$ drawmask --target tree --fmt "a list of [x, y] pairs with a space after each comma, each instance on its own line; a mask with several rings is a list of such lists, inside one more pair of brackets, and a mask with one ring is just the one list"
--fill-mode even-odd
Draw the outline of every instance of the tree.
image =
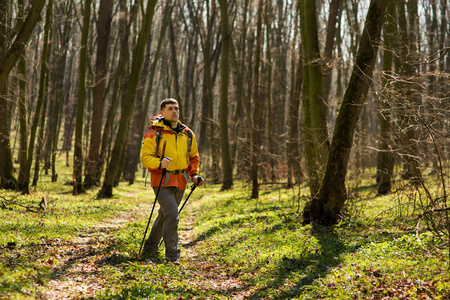
[[258, 175], [260, 160], [260, 150], [263, 132], [263, 121], [264, 103], [259, 94], [260, 84], [260, 66], [262, 46], [262, 22], [263, 6], [264, 0], [259, 0], [258, 4], [257, 17], [256, 46], [253, 80], [253, 105], [254, 103], [253, 111], [253, 130], [251, 138], [251, 171], [252, 191], [251, 196], [254, 200], [259, 197], [259, 188]]
[[111, 159], [106, 171], [104, 181], [101, 189], [99, 192], [99, 197], [111, 197], [115, 178], [116, 178], [118, 172], [122, 166], [118, 162], [120, 161], [126, 147], [126, 142], [134, 106], [137, 87], [138, 83], [148, 37], [151, 29], [155, 7], [158, 0], [149, 0], [147, 3], [147, 7], [145, 13], [142, 18], [142, 28], [139, 34], [137, 42], [133, 52], [133, 58], [130, 73], [128, 77], [127, 87], [125, 97], [123, 97], [121, 108], [121, 118], [117, 135], [111, 155]]
[[[44, 37], [40, 72], [38, 97], [34, 117], [30, 131], [30, 140], [28, 144], [27, 155], [27, 159], [26, 166], [19, 171], [24, 173], [19, 175], [18, 189], [23, 193], [28, 194], [29, 192], [29, 187], [31, 167], [33, 159], [36, 136], [36, 134], [41, 116], [42, 106], [44, 106], [42, 113], [45, 116], [45, 100], [46, 102], [45, 93], [47, 73], [48, 52], [48, 48], [49, 44], [48, 41], [49, 37], [50, 23], [52, 11], [52, 2], [50, 2], [47, 11], [46, 22], [44, 30]], [[40, 159], [37, 156], [36, 159]]]
[[[25, 172], [22, 171], [26, 170], [28, 161], [27, 156], [28, 143], [27, 124], [27, 112], [26, 101], [27, 91], [26, 86], [27, 88], [26, 79], [27, 81], [26, 63], [25, 56], [26, 52], [24, 48], [22, 55], [21, 55], [19, 59], [18, 66], [18, 71], [20, 75], [19, 82], [19, 127], [20, 139], [19, 162], [19, 166], [18, 189], [21, 190], [20, 186], [23, 185]], [[18, 28], [21, 28], [23, 25], [24, 9], [24, 1], [20, 0], [18, 3]]]
[[[3, 120], [0, 124], [0, 184], [2, 188], [14, 189], [17, 182], [14, 173], [10, 143], [8, 105], [5, 95], [7, 95], [7, 79], [11, 70], [15, 65], [29, 40], [35, 26], [40, 19], [41, 12], [46, 0], [35, 0], [32, 5], [27, 16], [16, 37], [8, 51], [6, 46], [7, 42], [6, 26], [7, 22], [5, 13], [0, 14], [6, 19], [1, 20], [0, 40], [0, 119]], [[10, 4], [6, 1], [2, 1], [1, 11], [5, 12], [9, 11], [7, 5]]]
[[[162, 23], [156, 49], [151, 57], [152, 50], [150, 46], [151, 40], [149, 36], [144, 65], [141, 71], [136, 99], [134, 116], [130, 127], [129, 140], [127, 144], [127, 150], [123, 175], [123, 179], [129, 181], [129, 184], [133, 184], [135, 179], [136, 170], [140, 160], [140, 148], [142, 141], [143, 131], [146, 127], [149, 117], [147, 114], [150, 106], [150, 99], [153, 93], [153, 84], [166, 31], [170, 18], [163, 17]], [[165, 7], [163, 12], [163, 16], [170, 16], [174, 6], [172, 1], [166, 1]], [[145, 83], [150, 82], [147, 89], [147, 95], [145, 95]]]
[[222, 167], [223, 181], [221, 190], [227, 190], [231, 188], [233, 184], [233, 179], [228, 133], [228, 99], [229, 77], [229, 59], [231, 34], [229, 30], [228, 19], [228, 9], [227, 0], [219, 0], [221, 16], [221, 38], [222, 42], [221, 47], [221, 73], [220, 96], [220, 105], [219, 109], [220, 113], [220, 134], [222, 157]]
[[[53, 127], [51, 127], [52, 134], [51, 143], [51, 156], [52, 182], [56, 182], [58, 177], [56, 170], [56, 156], [58, 148], [58, 137], [61, 125], [62, 113], [62, 106], [67, 101], [63, 101], [68, 98], [68, 93], [65, 88], [65, 81], [62, 75], [66, 72], [67, 68], [68, 48], [71, 37], [72, 26], [71, 25], [72, 22], [68, 16], [70, 15], [70, 9], [71, 5], [60, 5], [56, 11], [55, 20], [62, 20], [62, 25], [59, 31], [54, 29], [55, 41], [60, 41], [58, 44], [59, 48], [55, 47], [55, 51], [57, 59], [56, 68], [57, 68], [54, 86], [55, 92], [55, 114]], [[66, 12], [67, 6], [69, 8]]]
[[85, 0], [82, 33], [80, 55], [80, 59], [78, 81], [77, 104], [76, 114], [75, 135], [73, 174], [73, 194], [77, 195], [80, 193], [84, 193], [85, 191], [82, 179], [83, 153], [83, 131], [84, 115], [86, 92], [86, 72], [87, 66], [88, 42], [90, 23], [91, 8], [92, 0]]
[[[8, 84], [7, 80], [2, 80], [0, 83], [0, 118], [3, 122], [0, 122], [0, 187], [14, 190], [17, 180], [14, 175], [12, 156], [10, 145], [9, 120], [8, 115], [8, 101], [7, 96]], [[7, 22], [8, 15], [5, 13], [0, 13], [0, 59], [3, 60], [7, 51], [7, 39], [8, 35]], [[7, 12], [10, 4], [7, 0], [0, 3], [0, 11]]]
[[[36, 186], [38, 180], [40, 168], [40, 163], [42, 150], [44, 146], [44, 132], [46, 120], [46, 116], [47, 108], [49, 100], [49, 81], [50, 77], [49, 70], [49, 61], [51, 50], [51, 43], [50, 39], [51, 35], [51, 25], [53, 17], [53, 0], [49, 0], [48, 7], [47, 5], [46, 19], [44, 27], [44, 45], [44, 49], [42, 59], [42, 70], [41, 75], [44, 79], [43, 86], [43, 92], [39, 95], [43, 97], [43, 105], [42, 114], [39, 116], [35, 116], [35, 118], [39, 119], [40, 127], [38, 136], [37, 143], [35, 158], [34, 176], [32, 186]], [[29, 157], [30, 166], [32, 159]]]
[[174, 94], [180, 105], [180, 118], [182, 118], [183, 111], [184, 105], [185, 100], [182, 98], [179, 77], [180, 79], [179, 72], [178, 62], [177, 49], [177, 36], [174, 29], [174, 23], [172, 18], [169, 18], [169, 44], [171, 56], [169, 57], [171, 58], [170, 62], [172, 79], [174, 90], [173, 94]]
[[[386, 93], [383, 93], [381, 97], [379, 120], [380, 122], [380, 150], [378, 154], [377, 173], [378, 194], [386, 194], [390, 192], [392, 183], [391, 181], [393, 173], [394, 161], [392, 150], [393, 141], [391, 137], [391, 104]], [[390, 86], [390, 79], [393, 65], [394, 47], [396, 35], [396, 7], [395, 2], [389, 1], [387, 8], [387, 12], [386, 25], [384, 29], [384, 38], [386, 45], [386, 50], [384, 51], [383, 64], [383, 73], [382, 87], [387, 90]]]
[[115, 116], [117, 110], [120, 94], [120, 87], [125, 86], [122, 81], [125, 81], [127, 68], [129, 57], [129, 43], [131, 31], [131, 25], [134, 24], [138, 14], [139, 6], [137, 2], [131, 7], [130, 12], [129, 20], [127, 20], [126, 0], [121, 0], [119, 3], [119, 7], [122, 17], [119, 21], [119, 26], [118, 26], [120, 45], [119, 49], [120, 53], [117, 63], [117, 68], [113, 77], [113, 89], [111, 102], [108, 111], [104, 126], [100, 154], [100, 160], [98, 172], [102, 174], [106, 160], [107, 162], [113, 137], [112, 135]]
[[[275, 168], [275, 158], [274, 160], [275, 152], [275, 141], [273, 131], [274, 126], [273, 122], [272, 111], [272, 105], [273, 99], [272, 95], [273, 75], [271, 42], [272, 34], [272, 23], [271, 14], [272, 12], [271, 1], [267, 1], [265, 8], [265, 20], [264, 20], [266, 27], [266, 40], [267, 50], [266, 54], [267, 68], [267, 109], [268, 139], [269, 162], [270, 166], [270, 176], [272, 181], [276, 181]], [[297, 78], [303, 77], [297, 74]], [[297, 123], [298, 125], [298, 118]]]
[[105, 101], [105, 92], [107, 69], [108, 45], [109, 45], [111, 21], [112, 17], [113, 0], [101, 0], [98, 12], [97, 25], [97, 45], [96, 60], [94, 78], [93, 107], [90, 139], [89, 146], [89, 154], [86, 166], [86, 173], [84, 183], [85, 187], [89, 187], [93, 185], [98, 185], [100, 180], [101, 173], [99, 172], [100, 166], [100, 162], [99, 155], [101, 139], [101, 134], [103, 115], [103, 109]]
[[335, 42], [336, 30], [336, 25], [338, 18], [341, 4], [341, 0], [332, 0], [330, 4], [329, 12], [329, 17], [327, 27], [327, 33], [324, 52], [322, 65], [323, 75], [323, 98], [325, 103], [328, 103], [328, 101], [332, 79], [332, 58], [333, 50]]
[[[303, 65], [301, 61], [301, 55], [298, 63], [296, 72], [292, 71], [291, 74], [291, 90], [289, 98], [288, 123], [287, 153], [288, 171], [288, 187], [292, 187], [292, 177], [294, 177], [296, 183], [299, 183], [301, 179], [300, 153], [299, 136], [299, 110], [302, 86], [302, 81], [303, 77], [302, 70]], [[297, 1], [295, 16], [294, 31], [294, 36], [292, 44], [291, 57], [291, 70], [295, 69], [296, 54], [295, 47], [297, 42], [299, 13], [301, 1]]]
[[371, 79], [377, 55], [379, 42], [384, 19], [384, 16], [387, 0], [371, 0], [354, 67], [337, 117], [324, 177], [319, 192], [304, 208], [303, 215], [305, 223], [314, 222], [319, 222], [325, 224], [332, 224], [337, 222], [347, 197], [345, 185], [345, 181], [354, 134], [357, 124], [369, 86], [369, 80]]
[[46, 0], [34, 0], [23, 25], [19, 31], [13, 43], [4, 56], [0, 57], [0, 82], [5, 82], [10, 72], [15, 65], [19, 57], [29, 40], [35, 26], [40, 19], [42, 10]]
[[302, 106], [303, 139], [306, 169], [309, 177], [309, 183], [311, 196], [315, 196], [319, 189], [324, 167], [325, 167], [328, 156], [329, 148], [329, 139], [326, 118], [326, 110], [323, 98], [322, 70], [317, 29], [316, 10], [315, 0], [304, 0], [301, 6], [301, 30], [304, 59]]
[[[195, 11], [194, 6], [190, 1], [187, 2], [190, 16], [193, 23], [199, 35], [203, 58], [203, 74], [202, 89], [201, 112], [201, 118], [199, 134], [199, 141], [198, 146], [201, 153], [207, 148], [207, 142], [209, 142], [209, 146], [211, 159], [211, 176], [210, 174], [211, 181], [217, 183], [219, 180], [218, 155], [215, 136], [215, 123], [212, 121], [214, 113], [213, 106], [213, 91], [214, 73], [213, 67], [214, 58], [213, 54], [214, 50], [213, 40], [215, 32], [214, 31], [214, 22], [217, 16], [215, 5], [211, 5], [210, 0], [203, 2], [206, 6], [204, 13], [206, 18], [203, 17], [202, 12]], [[206, 24], [204, 24], [204, 19], [206, 19]]]
[[[418, 157], [417, 132], [414, 119], [414, 115], [410, 113], [411, 109], [415, 110], [419, 107], [421, 100], [420, 88], [417, 82], [417, 67], [412, 63], [418, 61], [416, 46], [417, 39], [416, 34], [418, 30], [417, 21], [418, 17], [417, 6], [417, 0], [413, 0], [406, 2], [403, 0], [397, 2], [398, 6], [399, 42], [400, 64], [397, 68], [397, 72], [406, 80], [397, 83], [396, 86], [400, 93], [406, 96], [402, 103], [398, 103], [400, 107], [400, 113], [399, 118], [404, 132], [401, 136], [401, 142], [404, 149], [402, 153], [404, 158], [404, 164], [403, 177], [416, 184], [420, 184], [420, 180], [421, 174]], [[408, 20], [405, 8], [406, 5], [408, 8]]]

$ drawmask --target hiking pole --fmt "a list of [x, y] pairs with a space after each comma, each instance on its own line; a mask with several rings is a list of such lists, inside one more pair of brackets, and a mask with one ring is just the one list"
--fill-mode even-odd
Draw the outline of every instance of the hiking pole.
[[[166, 171], [165, 167], [162, 171], [161, 179], [159, 184], [158, 189], [156, 193], [155, 199], [153, 204], [150, 216], [147, 224], [143, 238], [140, 246], [139, 253], [140, 255], [145, 240], [149, 225], [151, 221], [152, 215], [153, 214], [156, 203], [161, 187], [164, 176], [166, 172]], [[160, 160], [164, 159], [164, 154], [167, 141], [165, 141], [163, 148], [163, 152], [162, 159]]]

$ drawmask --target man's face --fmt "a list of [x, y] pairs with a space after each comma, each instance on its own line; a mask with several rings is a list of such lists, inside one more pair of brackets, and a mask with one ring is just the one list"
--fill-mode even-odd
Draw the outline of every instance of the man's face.
[[179, 108], [178, 104], [167, 104], [163, 109], [161, 112], [162, 116], [169, 122], [174, 122], [178, 121], [179, 115]]

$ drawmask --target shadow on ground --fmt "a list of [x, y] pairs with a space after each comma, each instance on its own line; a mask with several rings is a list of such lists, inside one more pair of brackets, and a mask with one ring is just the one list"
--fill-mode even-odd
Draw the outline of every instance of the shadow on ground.
[[[251, 295], [248, 299], [260, 299], [265, 297], [270, 291], [279, 290], [284, 290], [276, 296], [277, 298], [288, 299], [292, 297], [300, 295], [307, 287], [313, 284], [315, 280], [325, 277], [332, 269], [342, 263], [340, 257], [344, 254], [355, 252], [359, 247], [350, 246], [346, 245], [337, 233], [331, 228], [324, 227], [313, 225], [311, 232], [319, 241], [319, 248], [303, 253], [297, 257], [288, 257], [284, 256], [279, 263], [271, 275], [264, 274], [268, 278], [272, 278], [272, 281], [264, 287], [258, 290]], [[281, 289], [287, 279], [292, 277], [294, 273], [305, 274], [293, 286], [287, 289]]]

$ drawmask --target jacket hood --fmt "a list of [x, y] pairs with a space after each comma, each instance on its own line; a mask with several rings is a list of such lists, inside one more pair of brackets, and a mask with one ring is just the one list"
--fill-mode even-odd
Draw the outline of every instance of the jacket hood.
[[[148, 122], [147, 126], [150, 127], [154, 126], [163, 128], [165, 130], [173, 130], [170, 125], [164, 118], [161, 114], [155, 116]], [[177, 120], [179, 128], [182, 129], [186, 126], [182, 124], [180, 120]]]

